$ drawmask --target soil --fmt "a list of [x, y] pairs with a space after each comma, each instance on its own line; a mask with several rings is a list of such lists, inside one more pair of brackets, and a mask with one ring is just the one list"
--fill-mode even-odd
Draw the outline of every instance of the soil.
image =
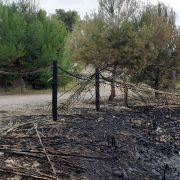
[[[46, 94], [38, 94], [20, 95], [0, 95], [0, 111], [13, 111], [26, 110], [26, 112], [29, 108], [34, 110], [35, 109], [34, 107], [36, 106], [36, 109], [38, 107], [47, 105], [48, 103], [50, 104], [52, 100], [52, 94], [50, 93]], [[101, 94], [101, 96], [107, 96], [108, 98], [110, 91], [110, 86], [101, 86], [100, 90]], [[62, 102], [66, 100], [71, 94], [72, 96], [72, 92], [65, 93], [63, 92], [59, 92], [58, 96], [60, 96], [59, 99]], [[90, 99], [92, 93], [93, 95], [94, 93], [94, 88], [92, 88], [91, 91], [91, 93], [89, 92], [84, 95], [84, 99]], [[122, 95], [121, 91], [117, 90], [117, 95], [120, 96]]]
[[[78, 114], [60, 115], [57, 122], [52, 122], [52, 117], [46, 114], [24, 115], [9, 117], [5, 111], [0, 113], [7, 115], [1, 120], [0, 157], [0, 179], [58, 179], [100, 179], [107, 180], [111, 179], [136, 180], [156, 179], [180, 180], [180, 105], [160, 106], [155, 105], [142, 106], [137, 104], [126, 108], [117, 109], [115, 104], [111, 104], [109, 110], [102, 108], [99, 113], [83, 108], [84, 113]], [[73, 108], [78, 112], [79, 108]]]

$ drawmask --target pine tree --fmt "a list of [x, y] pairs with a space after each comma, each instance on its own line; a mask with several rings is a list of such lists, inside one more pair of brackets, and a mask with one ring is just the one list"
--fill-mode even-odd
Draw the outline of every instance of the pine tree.
[[[25, 90], [25, 85], [24, 78], [21, 72], [30, 71], [51, 65], [52, 59], [56, 59], [62, 61], [63, 48], [65, 40], [67, 33], [63, 23], [53, 18], [47, 17], [45, 11], [38, 8], [36, 4], [29, 0], [21, 0], [16, 3], [4, 4], [0, 3], [0, 52], [0, 65], [1, 69], [18, 73], [19, 82], [20, 82], [22, 94]], [[46, 75], [40, 74], [36, 75], [42, 79], [46, 77], [46, 80], [50, 78], [50, 72], [47, 72]], [[57, 54], [57, 49], [61, 49], [61, 54]]]

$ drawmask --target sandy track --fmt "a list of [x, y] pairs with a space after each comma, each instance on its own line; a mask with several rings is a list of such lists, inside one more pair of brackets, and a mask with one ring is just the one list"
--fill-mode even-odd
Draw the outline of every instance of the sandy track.
[[[4, 96], [0, 96], [0, 111], [13, 111], [19, 109], [23, 109], [21, 108], [27, 109], [25, 108], [36, 106], [43, 105], [47, 104], [51, 102], [52, 96], [51, 94], [39, 94], [37, 95], [18, 95]], [[67, 94], [62, 97], [62, 99], [68, 98], [66, 97], [70, 96]]]
[[[27, 95], [12, 95], [0, 96], [0, 111], [15, 111], [20, 109], [25, 111], [29, 111], [31, 109], [38, 108], [36, 107], [41, 107], [50, 103], [51, 103], [52, 97], [51, 93], [47, 94]], [[105, 97], [108, 96], [109, 96], [110, 88], [111, 87], [107, 86], [105, 87], [101, 87], [100, 92], [101, 96]], [[71, 94], [72, 93], [68, 93], [64, 95], [59, 99], [62, 101], [66, 100]], [[88, 99], [91, 97], [91, 93], [87, 93], [84, 97], [84, 99]], [[121, 95], [122, 94], [118, 91], [117, 90], [117, 95]], [[94, 90], [92, 90], [92, 93], [94, 93]]]

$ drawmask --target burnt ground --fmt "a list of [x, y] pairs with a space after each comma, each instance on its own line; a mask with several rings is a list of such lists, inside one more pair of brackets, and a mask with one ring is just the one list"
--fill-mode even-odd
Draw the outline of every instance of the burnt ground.
[[[2, 127], [9, 126], [1, 131], [0, 146], [0, 179], [58, 179], [90, 179], [101, 180], [112, 179], [147, 180], [145, 179], [180, 180], [180, 105], [174, 105], [170, 107], [154, 106], [134, 106], [124, 109], [116, 111], [113, 107], [108, 111], [103, 110], [99, 113], [84, 113], [87, 115], [61, 115], [57, 122], [52, 122], [51, 116], [43, 115], [33, 115], [13, 117], [10, 122], [3, 120]], [[37, 134], [41, 137], [44, 148], [43, 149]], [[52, 169], [52, 165], [55, 169], [54, 173]], [[51, 159], [48, 161], [47, 155]], [[35, 129], [37, 124], [37, 132]]]

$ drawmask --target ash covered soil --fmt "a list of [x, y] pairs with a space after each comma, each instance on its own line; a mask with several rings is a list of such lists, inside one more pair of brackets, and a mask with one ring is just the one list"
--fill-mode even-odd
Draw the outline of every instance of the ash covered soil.
[[17, 179], [58, 179], [91, 179], [95, 180], [104, 179], [123, 179], [136, 180], [155, 179], [180, 180], [180, 105], [171, 105], [171, 107], [167, 107], [152, 105], [154, 106], [135, 106], [116, 111], [113, 107], [107, 112], [102, 110], [100, 113], [84, 113], [87, 115], [61, 115], [56, 122], [52, 122], [52, 118], [47, 115], [40, 115], [14, 116], [9, 120], [3, 119], [1, 124], [0, 152], [0, 179], [16, 178]]

